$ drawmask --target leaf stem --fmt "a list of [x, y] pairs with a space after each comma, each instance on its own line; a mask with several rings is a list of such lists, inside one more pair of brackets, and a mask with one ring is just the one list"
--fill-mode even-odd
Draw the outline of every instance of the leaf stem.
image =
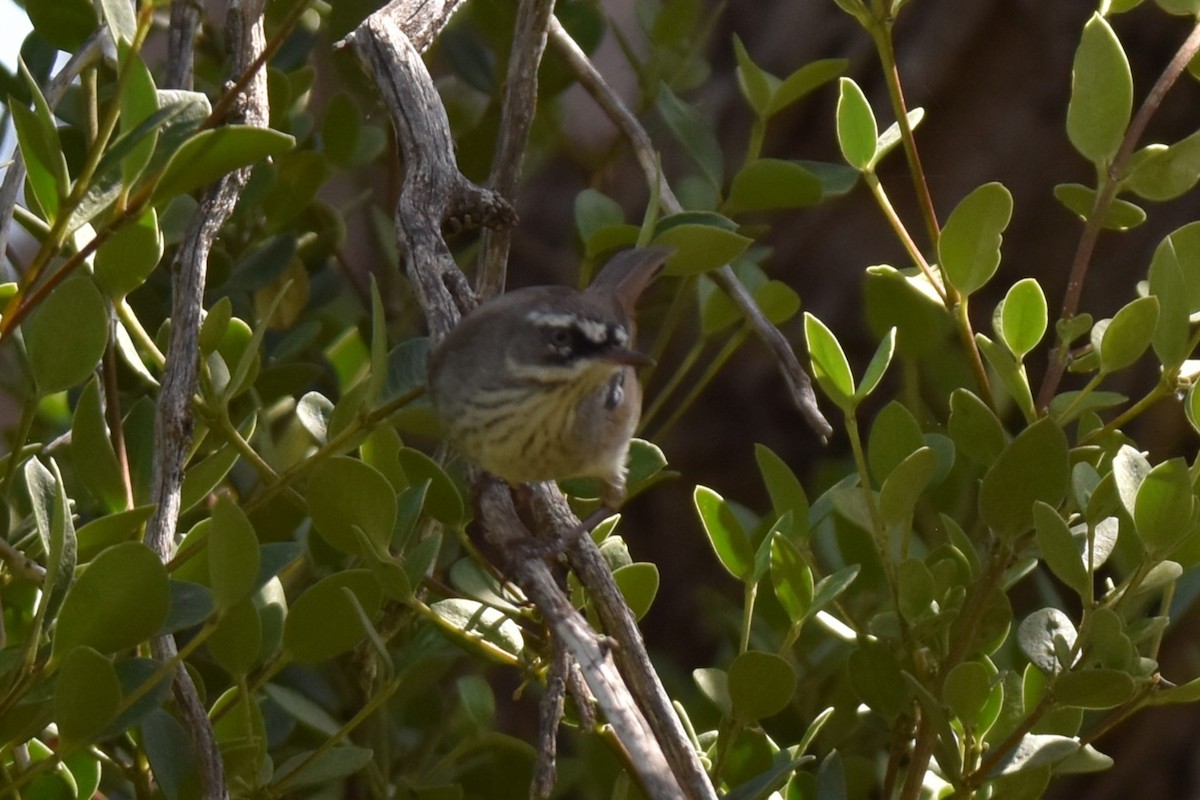
[[[1152, 116], [1156, 113], [1167, 93], [1188, 65], [1200, 50], [1200, 22], [1198, 22], [1173, 57], [1148, 94], [1128, 128], [1117, 153], [1102, 175], [1092, 210], [1087, 219], [1072, 262], [1059, 320], [1070, 320], [1078, 311], [1083, 286], [1107, 212], [1116, 196], [1127, 165]], [[1059, 337], [1051, 352], [1037, 400], [1038, 408], [1046, 409], [1055, 394], [1065, 371], [1069, 349], [1068, 344]]]

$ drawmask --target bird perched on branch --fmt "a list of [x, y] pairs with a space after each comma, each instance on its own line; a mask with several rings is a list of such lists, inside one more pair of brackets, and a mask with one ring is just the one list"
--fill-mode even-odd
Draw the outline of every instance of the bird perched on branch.
[[661, 247], [623, 251], [606, 264], [589, 287], [583, 291], [561, 286], [539, 286], [512, 291], [484, 303], [464, 318], [435, 349], [430, 360], [429, 385], [431, 399], [450, 441], [473, 463], [513, 485], [526, 482], [582, 477], [598, 478], [602, 483], [601, 503], [610, 510], [618, 509], [625, 496], [625, 466], [630, 441], [641, 412], [641, 389], [634, 370], [653, 361], [633, 348], [636, 332], [634, 309], [639, 296], [662, 268], [670, 251]]

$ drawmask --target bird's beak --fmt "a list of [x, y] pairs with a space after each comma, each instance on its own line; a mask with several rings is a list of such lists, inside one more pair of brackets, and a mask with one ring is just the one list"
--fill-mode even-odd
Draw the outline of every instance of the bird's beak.
[[601, 358], [605, 361], [612, 363], [629, 365], [636, 367], [652, 366], [656, 363], [654, 359], [646, 354], [626, 348], [614, 348], [605, 352]]

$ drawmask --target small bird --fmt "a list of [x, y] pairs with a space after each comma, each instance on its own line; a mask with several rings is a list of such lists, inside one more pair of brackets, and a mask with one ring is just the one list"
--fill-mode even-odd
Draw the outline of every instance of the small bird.
[[601, 503], [610, 510], [619, 508], [625, 496], [625, 465], [630, 441], [641, 412], [641, 390], [634, 368], [652, 363], [652, 358], [633, 349], [635, 337], [634, 307], [641, 293], [662, 268], [671, 251], [662, 247], [623, 251], [606, 264], [589, 287], [582, 291], [562, 286], [541, 286], [516, 290], [485, 302], [462, 320], [431, 354], [429, 377], [430, 397], [450, 441], [472, 462], [514, 486], [526, 482], [583, 477], [598, 478], [602, 483]]

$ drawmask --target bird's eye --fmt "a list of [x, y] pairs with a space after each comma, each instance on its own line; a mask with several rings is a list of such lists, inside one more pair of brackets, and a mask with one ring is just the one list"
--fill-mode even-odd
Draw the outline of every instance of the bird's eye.
[[549, 329], [548, 334], [548, 342], [556, 349], [564, 349], [569, 347], [572, 342], [572, 337], [570, 331], [564, 327], [554, 327]]

